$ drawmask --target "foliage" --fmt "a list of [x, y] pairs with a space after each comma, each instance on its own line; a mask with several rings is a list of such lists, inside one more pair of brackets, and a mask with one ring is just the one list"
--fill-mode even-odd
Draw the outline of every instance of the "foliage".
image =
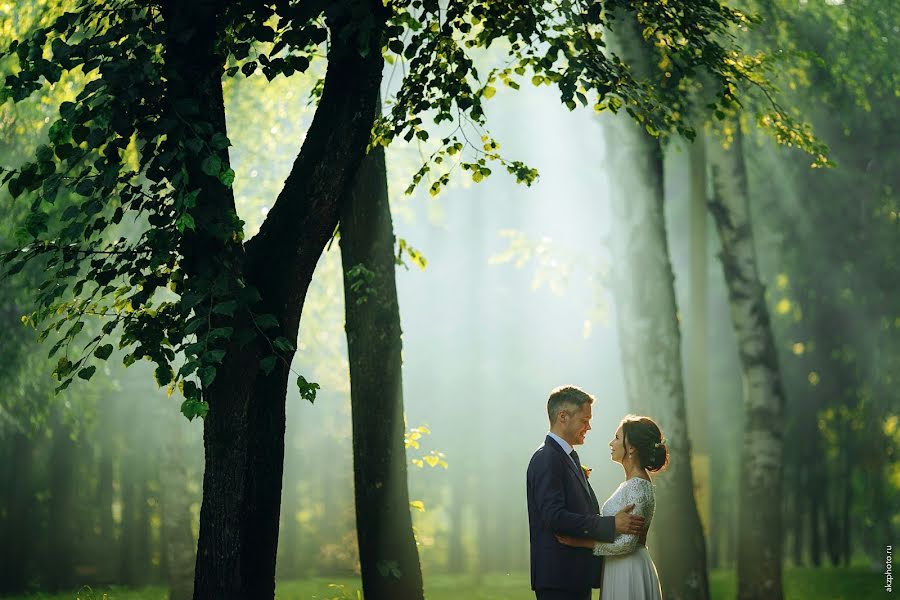
[[[282, 336], [279, 320], [260, 306], [260, 296], [240, 270], [246, 230], [232, 203], [222, 202], [214, 212], [203, 208], [201, 195], [230, 199], [236, 175], [230, 164], [230, 140], [213, 113], [178, 92], [183, 77], [171, 51], [197, 32], [182, 30], [166, 11], [168, 4], [121, 1], [102, 6], [84, 0], [46, 25], [12, 41], [1, 56], [8, 74], [0, 98], [18, 103], [76, 73], [84, 84], [73, 100], [62, 102], [46, 139], [24, 164], [5, 168], [2, 180], [13, 198], [29, 204], [15, 249], [2, 255], [9, 276], [33, 261], [44, 274], [29, 323], [41, 329], [40, 338], [57, 335], [51, 354], [59, 354], [54, 374], [62, 391], [77, 378], [89, 380], [115, 349], [108, 339], [116, 333], [125, 366], [146, 358], [154, 363], [157, 384], [180, 390], [186, 399], [181, 409], [190, 418], [207, 413], [201, 391], [213, 382], [229, 347], [242, 347], [261, 337], [268, 341], [268, 354], [260, 357], [259, 368], [265, 373], [294, 352], [294, 342]], [[556, 85], [566, 106], [582, 104], [615, 111], [623, 108], [653, 133], [673, 129], [689, 134], [691, 129], [671, 106], [675, 90], [639, 80], [619, 58], [605, 50], [604, 29], [617, 25], [611, 15], [620, 3], [540, 2], [453, 1], [443, 7], [431, 0], [388, 1], [384, 13], [369, 13], [360, 0], [228, 4], [216, 15], [213, 59], [218, 60], [223, 76], [249, 76], [260, 70], [267, 79], [306, 72], [329, 45], [328, 23], [343, 23], [340, 34], [363, 55], [385, 19], [381, 48], [389, 59], [406, 61], [408, 71], [387, 115], [376, 126], [372, 143], [385, 144], [396, 138], [425, 140], [446, 121], [451, 130], [412, 180], [416, 186], [436, 163], [458, 161], [431, 185], [436, 193], [457, 166], [477, 181], [491, 174], [490, 162], [499, 162], [521, 182], [531, 183], [537, 172], [520, 162], [503, 159], [494, 140], [482, 132], [480, 145], [471, 144], [466, 129], [484, 130], [483, 102], [493, 96], [497, 80], [515, 88], [528, 73], [535, 85]], [[729, 27], [746, 23], [746, 16], [710, 0], [674, 5], [658, 0], [635, 7], [645, 38], [653, 38], [673, 68], [686, 75], [704, 71], [717, 83], [715, 106], [725, 108], [736, 103], [737, 86], [752, 73], [731, 42]], [[474, 64], [473, 53], [496, 44], [504, 48], [509, 61], [481, 78]], [[315, 399], [315, 386], [297, 378], [305, 399]], [[57, 201], [72, 197], [64, 210], [54, 210]], [[187, 164], [198, 162], [200, 173], [191, 174]]]
[[[900, 25], [900, 5], [887, 1], [797, 4], [775, 0], [757, 3], [768, 17], [757, 43], [781, 47], [795, 60], [780, 78], [790, 90], [788, 100], [810, 117], [818, 132], [834, 150], [835, 169], [812, 171], [799, 161], [766, 160], [756, 147], [749, 159], [760, 173], [754, 177], [759, 216], [769, 229], [779, 232], [771, 244], [760, 244], [772, 265], [770, 296], [774, 325], [779, 335], [788, 389], [787, 467], [794, 472], [811, 471], [811, 483], [825, 499], [825, 519], [831, 531], [840, 518], [860, 523], [861, 537], [882, 542], [899, 523], [884, 521], [898, 506], [900, 487], [888, 476], [900, 450], [900, 439], [890, 425], [897, 416], [896, 377], [900, 349], [895, 306], [900, 278], [897, 261], [898, 149], [885, 140], [897, 138], [900, 122], [895, 95], [900, 81], [890, 43]], [[844, 538], [827, 549], [836, 558], [848, 559], [853, 549]], [[874, 557], [879, 551], [876, 544], [863, 548]]]

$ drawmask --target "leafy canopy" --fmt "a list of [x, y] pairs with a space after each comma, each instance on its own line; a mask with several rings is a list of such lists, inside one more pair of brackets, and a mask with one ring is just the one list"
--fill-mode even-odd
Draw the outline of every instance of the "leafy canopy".
[[[79, 1], [74, 8], [10, 44], [0, 56], [7, 74], [0, 99], [17, 103], [59, 83], [66, 73], [78, 74], [84, 84], [73, 101], [61, 102], [47, 138], [24, 164], [4, 167], [2, 178], [12, 199], [30, 206], [20, 224], [16, 247], [1, 256], [6, 276], [15, 274], [34, 261], [44, 272], [28, 322], [41, 329], [40, 339], [59, 332], [49, 354], [60, 354], [54, 373], [62, 390], [76, 378], [91, 379], [99, 362], [111, 358], [115, 334], [126, 366], [144, 358], [154, 362], [157, 383], [184, 393], [183, 413], [192, 418], [209, 410], [201, 391], [213, 381], [229, 348], [264, 338], [270, 351], [258, 363], [264, 373], [293, 354], [293, 342], [282, 336], [279, 319], [263, 310], [260, 295], [240, 272], [245, 227], [228, 200], [236, 173], [229, 167], [227, 132], [194, 98], [172, 92], [178, 75], [168, 57], [171, 44], [193, 35], [190, 28], [177, 29], [169, 2]], [[516, 89], [522, 80], [556, 87], [565, 106], [626, 112], [653, 133], [673, 131], [693, 135], [677, 108], [681, 89], [638, 79], [622, 60], [606, 48], [606, 31], [617, 27], [613, 14], [632, 9], [644, 36], [665, 59], [666, 68], [681, 80], [699, 73], [716, 83], [715, 109], [737, 104], [737, 89], [753, 73], [733, 43], [731, 29], [747, 24], [748, 17], [713, 0], [625, 2], [490, 0], [387, 0], [383, 5], [364, 0], [244, 1], [224, 3], [217, 9], [212, 57], [224, 76], [247, 76], [259, 70], [269, 79], [307, 71], [314, 60], [326, 60], [337, 35], [363, 55], [377, 39], [386, 60], [403, 62], [406, 76], [373, 130], [373, 144], [437, 137], [441, 143], [414, 177], [411, 188], [421, 183], [437, 165], [447, 162], [430, 186], [436, 194], [458, 167], [478, 181], [491, 174], [490, 163], [501, 164], [521, 182], [531, 184], [537, 172], [522, 163], [504, 158], [487, 131], [484, 104], [495, 93], [498, 82]], [[216, 242], [215, 251], [187, 269], [185, 248], [199, 235]], [[479, 53], [490, 47], [502, 50], [506, 62], [483, 75], [475, 67]], [[201, 193], [222, 197], [221, 210], [204, 210], [197, 204]], [[303, 397], [313, 401], [317, 385], [297, 378]], [[199, 160], [202, 176], [192, 176], [185, 164]]]

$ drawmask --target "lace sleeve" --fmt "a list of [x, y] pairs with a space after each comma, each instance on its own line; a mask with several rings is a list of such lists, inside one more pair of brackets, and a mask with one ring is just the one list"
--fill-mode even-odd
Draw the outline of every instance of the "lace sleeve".
[[[639, 480], [637, 483], [629, 483], [623, 490], [623, 506], [636, 505], [631, 514], [639, 515], [647, 519], [652, 517], [653, 503], [652, 489]], [[598, 542], [593, 549], [593, 554], [599, 556], [623, 555], [628, 554], [636, 550], [640, 536], [628, 534], [619, 534], [613, 542]]]

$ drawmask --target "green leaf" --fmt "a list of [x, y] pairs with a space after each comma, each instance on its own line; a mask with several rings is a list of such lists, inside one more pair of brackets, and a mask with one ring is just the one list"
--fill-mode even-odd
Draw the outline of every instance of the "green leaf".
[[178, 374], [177, 372], [178, 377], [186, 377], [193, 373], [200, 365], [199, 361], [194, 360], [190, 360], [180, 367]]
[[277, 360], [277, 358], [275, 355], [271, 355], [264, 358], [260, 361], [260, 369], [265, 375], [269, 375], [273, 370]]
[[218, 150], [223, 150], [228, 147], [232, 145], [226, 135], [220, 132], [216, 132], [212, 137], [211, 142], [212, 147]]
[[209, 411], [209, 406], [207, 402], [189, 398], [184, 401], [181, 406], [181, 413], [191, 421], [196, 417], [205, 418]]
[[107, 360], [111, 354], [113, 350], [112, 344], [106, 344], [98, 347], [94, 352], [95, 357], [101, 360]]
[[318, 383], [311, 383], [306, 380], [304, 376], [300, 375], [297, 380], [297, 384], [301, 397], [311, 403], [314, 403], [317, 393], [316, 391], [321, 388]]
[[238, 304], [237, 300], [229, 300], [231, 301], [222, 302], [217, 304], [213, 306], [212, 311], [214, 313], [227, 315], [232, 316], [237, 308]]
[[96, 370], [96, 366], [90, 366], [80, 370], [78, 373], [78, 377], [84, 380], [90, 380], [94, 374]]
[[49, 141], [55, 145], [64, 143], [68, 140], [71, 134], [71, 128], [67, 122], [63, 120], [58, 120], [52, 124], [48, 133]]
[[212, 177], [218, 177], [221, 170], [222, 164], [220, 159], [216, 154], [211, 154], [205, 158], [201, 165], [201, 168], [204, 173]]
[[196, 316], [190, 320], [189, 320], [183, 332], [187, 335], [191, 335], [195, 333], [201, 329], [208, 322], [201, 316]]
[[86, 197], [91, 196], [94, 190], [94, 180], [85, 178], [81, 180], [75, 187], [75, 192], [82, 196]]
[[208, 366], [198, 370], [198, 377], [200, 378], [201, 382], [204, 387], [208, 387], [212, 383], [215, 378], [216, 374], [216, 368], [213, 366]]
[[273, 344], [276, 348], [284, 352], [289, 353], [294, 352], [294, 348], [288, 339], [283, 337], [279, 337], [274, 340]]
[[221, 183], [227, 187], [231, 187], [234, 181], [235, 177], [235, 173], [233, 169], [229, 168], [219, 173], [219, 179]]
[[205, 363], [213, 363], [220, 364], [224, 358], [225, 354], [225, 350], [211, 350], [206, 352], [201, 355], [201, 360]]
[[155, 380], [160, 387], [168, 385], [173, 379], [173, 373], [171, 368], [166, 364], [157, 367], [154, 373]]
[[258, 327], [264, 329], [277, 328], [279, 325], [278, 321], [274, 315], [270, 314], [263, 314], [255, 317], [254, 319]]
[[230, 337], [234, 331], [233, 327], [223, 327], [219, 328], [212, 329], [208, 334], [208, 338], [211, 340], [215, 340], [221, 338], [226, 339]]
[[36, 153], [36, 157], [40, 163], [41, 162], [52, 161], [54, 155], [53, 151], [48, 145], [42, 145], [38, 147]]
[[181, 214], [176, 222], [176, 226], [179, 231], [182, 232], [186, 230], [196, 230], [196, 224], [194, 219], [190, 213], [185, 212]]

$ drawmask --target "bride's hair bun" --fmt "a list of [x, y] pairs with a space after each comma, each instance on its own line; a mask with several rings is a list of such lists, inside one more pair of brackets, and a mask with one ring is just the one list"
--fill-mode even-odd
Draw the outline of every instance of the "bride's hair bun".
[[626, 450], [632, 446], [635, 450], [642, 467], [651, 472], [658, 472], [668, 464], [668, 452], [667, 443], [660, 429], [654, 421], [647, 416], [627, 415], [621, 422]]

